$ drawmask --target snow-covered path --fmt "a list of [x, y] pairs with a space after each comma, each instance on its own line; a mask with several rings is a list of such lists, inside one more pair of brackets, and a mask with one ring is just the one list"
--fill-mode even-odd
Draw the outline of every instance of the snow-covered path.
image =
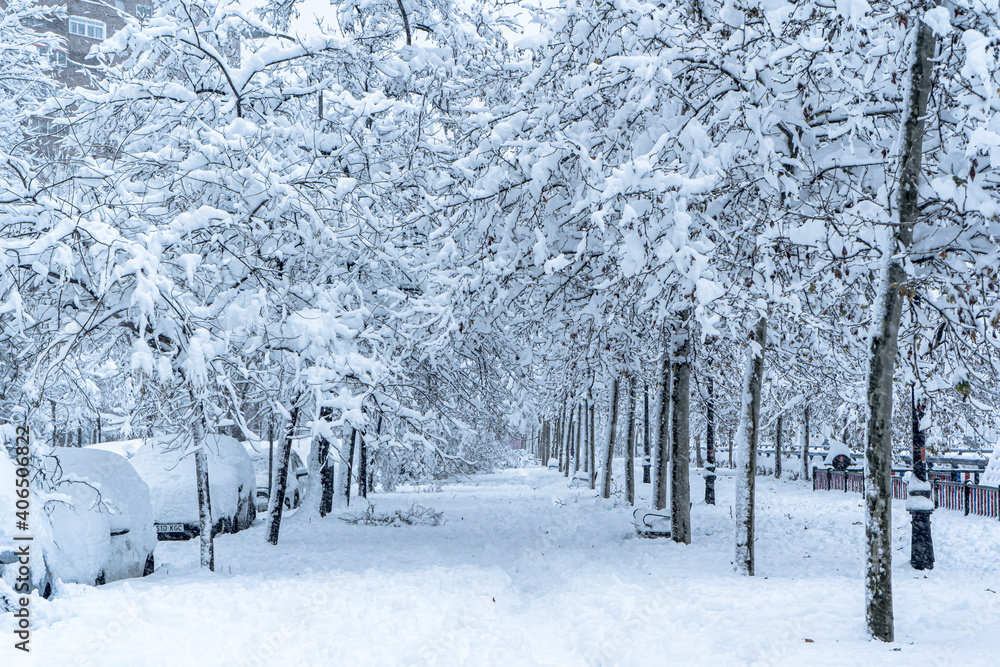
[[[996, 665], [1000, 651], [1000, 522], [939, 511], [933, 517], [937, 567], [925, 576], [908, 566], [908, 517], [899, 504], [894, 506], [896, 642], [890, 646], [866, 639], [863, 618], [863, 513], [859, 496], [837, 492], [813, 493], [802, 484], [758, 477], [757, 577], [745, 578], [731, 573], [733, 480], [720, 477], [717, 506], [693, 505], [694, 544], [635, 538], [628, 506], [598, 499], [590, 490], [568, 489], [564, 477], [537, 467], [478, 477], [437, 490], [413, 489], [371, 497], [379, 513], [419, 505], [443, 512], [443, 526], [355, 526], [330, 518], [308, 522], [294, 514], [287, 518], [278, 548], [264, 544], [262, 521], [250, 531], [217, 539], [216, 574], [198, 573], [196, 543], [160, 543], [157, 572], [150, 577], [95, 588], [79, 586], [54, 601], [33, 600], [32, 665], [505, 665], [916, 665]], [[5, 640], [0, 657], [11, 651], [9, 619], [0, 618]], [[703, 481], [692, 472], [693, 498], [702, 497]]]

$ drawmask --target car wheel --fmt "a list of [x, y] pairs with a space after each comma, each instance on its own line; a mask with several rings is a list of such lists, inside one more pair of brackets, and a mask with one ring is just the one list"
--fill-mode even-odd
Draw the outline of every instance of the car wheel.
[[95, 581], [95, 586], [105, 585], [106, 581], [106, 575], [104, 571], [102, 571]]
[[284, 500], [284, 507], [287, 511], [291, 509], [291, 499], [287, 497]]
[[155, 568], [154, 556], [151, 552], [146, 559], [142, 576], [144, 577], [152, 574]]

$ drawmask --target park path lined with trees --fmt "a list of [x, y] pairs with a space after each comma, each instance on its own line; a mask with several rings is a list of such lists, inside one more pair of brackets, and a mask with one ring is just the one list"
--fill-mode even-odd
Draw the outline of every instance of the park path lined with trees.
[[[732, 524], [735, 485], [731, 470], [721, 468], [716, 506], [694, 502], [692, 544], [636, 538], [631, 525], [631, 509], [621, 488], [609, 503], [588, 489], [569, 489], [561, 473], [532, 466], [430, 487], [409, 487], [377, 497], [369, 517], [414, 516], [414, 504], [440, 515], [436, 525], [353, 525], [337, 520], [311, 520], [300, 510], [286, 517], [278, 547], [261, 550], [267, 526], [216, 538], [217, 573], [199, 574], [196, 543], [161, 543], [159, 570], [150, 577], [94, 587], [76, 587], [69, 595], [37, 604], [36, 664], [65, 664], [85, 645], [94, 665], [136, 664], [131, 647], [140, 646], [150, 661], [255, 664], [275, 656], [292, 663], [395, 664], [404, 655], [432, 664], [587, 664], [624, 661], [641, 666], [673, 662], [707, 664], [928, 664], [960, 654], [967, 664], [990, 664], [1000, 626], [997, 595], [989, 591], [999, 572], [994, 547], [1000, 540], [1000, 523], [941, 511], [934, 515], [939, 565], [927, 578], [910, 570], [903, 557], [895, 562], [898, 651], [866, 638], [863, 609], [864, 511], [858, 494], [815, 494], [808, 483], [757, 479], [757, 577], [749, 578], [733, 573]], [[895, 546], [905, 554], [905, 512], [895, 515]], [[639, 484], [638, 502], [648, 504], [651, 485]], [[700, 489], [700, 476], [692, 469], [691, 488]], [[366, 517], [363, 505], [347, 515]]]
[[[281, 548], [283, 486], [293, 442], [307, 439], [313, 484], [303, 512], [317, 519], [346, 504], [359, 468], [390, 494], [398, 482], [487, 468], [512, 438], [541, 443], [566, 479], [586, 471], [589, 485], [610, 500], [615, 442], [635, 452], [639, 385], [653, 392], [642, 429], [650, 450], [651, 485], [624, 477], [626, 497], [654, 488], [653, 506], [670, 510], [673, 541], [696, 547], [704, 529], [691, 514], [690, 451], [726, 443], [740, 472], [730, 534], [739, 571], [759, 577], [762, 542], [754, 456], [775, 427], [800, 435], [805, 479], [812, 436], [841, 433], [866, 457], [867, 630], [874, 638], [893, 642], [893, 546], [900, 537], [887, 478], [892, 457], [919, 441], [981, 443], [996, 421], [999, 359], [997, 147], [997, 8], [980, 3], [800, 2], [588, 2], [517, 8], [474, 2], [343, 2], [303, 32], [296, 2], [265, 0], [257, 12], [234, 0], [166, 0], [93, 51], [103, 59], [93, 86], [52, 94], [41, 52], [10, 65], [32, 82], [14, 95], [0, 165], [4, 268], [0, 283], [0, 353], [6, 422], [29, 424], [41, 447], [71, 426], [57, 423], [56, 403], [106, 419], [122, 434], [191, 430], [194, 451], [206, 433], [224, 431], [258, 441], [271, 431], [282, 455], [270, 503], [267, 542]], [[26, 43], [40, 10], [12, 2], [0, 26], [12, 45]], [[200, 562], [209, 571], [219, 562], [204, 529]], [[54, 138], [31, 134], [39, 118], [58, 129]], [[200, 489], [209, 488], [203, 454], [197, 451]], [[201, 494], [202, 526], [212, 525], [206, 494]], [[921, 418], [899, 409], [905, 394]]]

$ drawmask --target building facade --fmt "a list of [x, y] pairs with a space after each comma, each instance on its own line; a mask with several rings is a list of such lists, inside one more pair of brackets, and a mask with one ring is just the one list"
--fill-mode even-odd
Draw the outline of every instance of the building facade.
[[36, 24], [35, 29], [56, 34], [61, 38], [62, 46], [54, 49], [45, 49], [53, 68], [53, 78], [59, 83], [68, 87], [92, 87], [97, 74], [95, 69], [96, 61], [90, 54], [92, 48], [124, 26], [129, 16], [143, 20], [150, 17], [153, 9], [152, 0], [137, 1], [130, 0], [40, 0], [38, 4], [63, 9], [64, 17], [50, 19]]

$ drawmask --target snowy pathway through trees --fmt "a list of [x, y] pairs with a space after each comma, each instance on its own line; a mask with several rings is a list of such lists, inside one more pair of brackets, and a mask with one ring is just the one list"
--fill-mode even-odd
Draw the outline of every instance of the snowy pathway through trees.
[[[417, 504], [444, 513], [441, 526], [363, 526], [328, 518], [311, 522], [290, 514], [278, 547], [265, 545], [262, 521], [245, 533], [217, 538], [216, 574], [199, 574], [197, 542], [159, 544], [157, 573], [147, 579], [118, 582], [98, 588], [79, 586], [60, 599], [34, 602], [33, 665], [87, 665], [521, 665], [948, 664], [960, 650], [963, 664], [995, 664], [1000, 625], [1000, 523], [939, 510], [933, 517], [938, 568], [924, 576], [908, 568], [908, 517], [899, 504], [894, 505], [894, 555], [897, 643], [888, 645], [866, 639], [863, 611], [863, 514], [860, 495], [810, 492], [804, 484], [758, 478], [757, 577], [733, 575], [732, 479], [720, 470], [717, 507], [696, 502], [692, 511], [693, 545], [635, 538], [626, 504], [601, 501], [589, 490], [567, 488], [563, 476], [536, 467], [477, 477], [436, 490], [413, 489], [371, 496], [378, 515]], [[700, 498], [704, 483], [692, 473], [693, 496]], [[645, 503], [651, 486], [640, 485], [641, 502]]]

